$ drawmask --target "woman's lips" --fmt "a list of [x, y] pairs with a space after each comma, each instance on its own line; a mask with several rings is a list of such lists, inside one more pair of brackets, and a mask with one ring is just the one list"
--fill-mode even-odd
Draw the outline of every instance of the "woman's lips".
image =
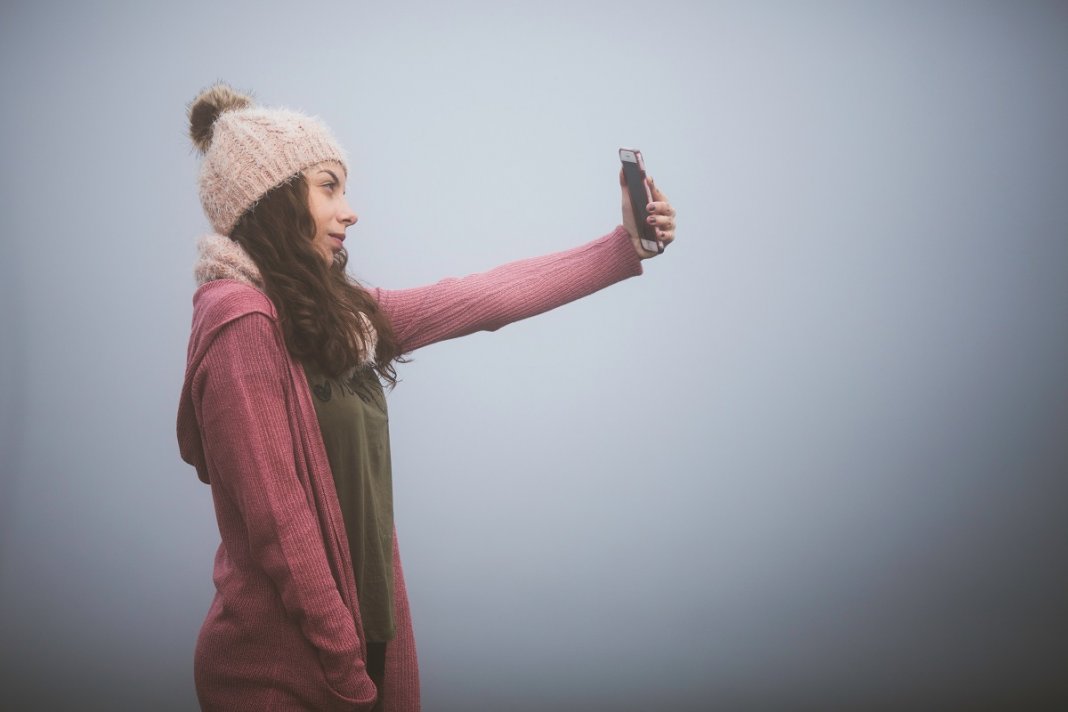
[[329, 236], [331, 238], [335, 241], [334, 247], [335, 251], [342, 249], [343, 243], [345, 236], [344, 234], [334, 233], [330, 233]]

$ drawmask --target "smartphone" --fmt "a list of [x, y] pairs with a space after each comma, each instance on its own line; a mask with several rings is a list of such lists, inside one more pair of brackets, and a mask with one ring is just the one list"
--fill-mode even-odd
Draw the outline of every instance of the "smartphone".
[[654, 227], [647, 222], [648, 213], [645, 207], [654, 200], [647, 180], [645, 166], [641, 152], [637, 149], [625, 148], [619, 148], [619, 156], [622, 164], [624, 177], [629, 193], [630, 200], [641, 244], [643, 248], [650, 252], [662, 253], [664, 249], [663, 244], [657, 239]]

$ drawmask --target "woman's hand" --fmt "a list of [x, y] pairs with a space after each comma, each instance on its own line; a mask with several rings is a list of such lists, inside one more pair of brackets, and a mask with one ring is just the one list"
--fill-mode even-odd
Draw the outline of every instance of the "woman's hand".
[[[654, 202], [648, 204], [647, 208], [650, 224], [654, 227], [656, 236], [659, 242], [666, 247], [674, 240], [676, 227], [676, 212], [669, 202], [667, 196], [661, 192], [651, 177], [648, 180]], [[658, 252], [651, 252], [643, 248], [640, 240], [623, 171], [620, 170], [620, 184], [622, 188], [622, 210], [623, 224], [630, 236], [634, 247], [641, 259], [645, 259], [656, 256]]]

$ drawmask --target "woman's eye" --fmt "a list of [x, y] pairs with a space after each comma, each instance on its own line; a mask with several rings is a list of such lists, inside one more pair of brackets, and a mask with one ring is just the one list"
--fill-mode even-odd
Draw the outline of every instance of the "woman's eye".
[[322, 185], [325, 185], [323, 186], [331, 190], [335, 187], [336, 187], [337, 184], [333, 182], [329, 182]]

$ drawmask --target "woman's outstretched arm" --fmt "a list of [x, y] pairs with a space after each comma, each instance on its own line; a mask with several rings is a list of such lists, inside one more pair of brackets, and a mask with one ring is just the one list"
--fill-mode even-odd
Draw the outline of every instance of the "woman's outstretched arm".
[[[657, 255], [642, 248], [622, 171], [620, 177], [623, 223], [607, 235], [577, 248], [506, 264], [489, 271], [460, 278], [450, 278], [428, 286], [402, 290], [372, 289], [373, 295], [392, 323], [402, 352], [406, 353], [429, 344], [483, 330], [492, 331], [512, 322], [542, 313], [597, 291], [626, 278], [642, 274], [641, 261]], [[658, 239], [666, 247], [675, 240], [676, 212], [668, 199], [650, 179], [654, 201], [647, 206]]]

